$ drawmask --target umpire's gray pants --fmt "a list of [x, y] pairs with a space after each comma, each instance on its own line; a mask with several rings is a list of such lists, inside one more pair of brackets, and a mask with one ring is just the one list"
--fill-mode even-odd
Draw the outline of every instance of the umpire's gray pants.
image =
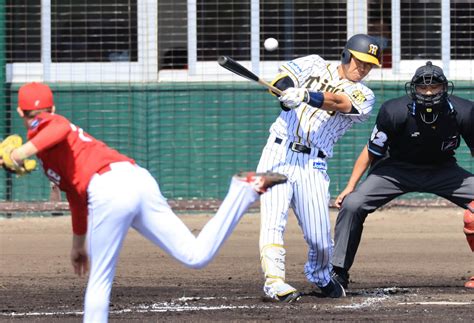
[[368, 214], [373, 212], [393, 199], [405, 193], [414, 192], [432, 193], [449, 200], [459, 206], [466, 209], [468, 204], [474, 199], [474, 175], [452, 162], [437, 166], [415, 165], [388, 159], [380, 162], [374, 166], [365, 180], [350, 194], [345, 197], [338, 215], [335, 228], [335, 244], [332, 265], [349, 270], [353, 263], [360, 241], [363, 229], [363, 224]]

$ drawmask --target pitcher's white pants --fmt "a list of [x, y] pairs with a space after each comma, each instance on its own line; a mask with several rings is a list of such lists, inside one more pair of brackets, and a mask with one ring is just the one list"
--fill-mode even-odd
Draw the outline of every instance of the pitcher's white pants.
[[248, 183], [232, 178], [228, 193], [217, 212], [204, 227], [196, 238], [187, 227], [173, 212], [162, 195], [157, 183], [147, 170], [127, 162], [111, 163], [112, 170], [102, 175], [94, 175], [88, 187], [89, 214], [88, 219], [88, 249], [91, 265], [85, 300], [84, 322], [107, 322], [110, 293], [120, 250], [124, 239], [131, 226], [152, 242], [185, 265], [191, 268], [201, 268], [207, 265], [214, 257], [223, 243], [230, 234], [250, 205], [258, 199], [259, 195]]

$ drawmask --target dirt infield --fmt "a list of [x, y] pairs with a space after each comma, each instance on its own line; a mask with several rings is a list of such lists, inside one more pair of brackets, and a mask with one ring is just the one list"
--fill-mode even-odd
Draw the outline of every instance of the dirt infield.
[[[291, 214], [285, 237], [287, 248], [287, 281], [306, 293], [299, 302], [291, 304], [264, 302], [261, 297], [262, 276], [260, 270], [258, 248], [259, 214], [247, 214], [211, 264], [203, 270], [187, 269], [132, 230], [129, 234], [122, 251], [112, 292], [110, 322], [205, 321], [357, 321], [474, 321], [474, 291], [463, 288], [464, 281], [474, 274], [474, 256], [467, 245], [462, 229], [462, 210], [457, 208], [392, 208], [376, 212], [367, 219], [361, 247], [351, 274], [351, 283], [345, 299], [326, 299], [306, 281], [302, 272], [307, 249], [295, 218]], [[71, 238], [70, 220], [68, 216], [57, 217], [0, 219], [0, 322], [80, 322], [86, 280], [74, 276], [69, 260]], [[182, 215], [183, 219], [196, 234], [209, 217], [205, 215]], [[335, 214], [333, 210], [331, 216], [334, 224]]]

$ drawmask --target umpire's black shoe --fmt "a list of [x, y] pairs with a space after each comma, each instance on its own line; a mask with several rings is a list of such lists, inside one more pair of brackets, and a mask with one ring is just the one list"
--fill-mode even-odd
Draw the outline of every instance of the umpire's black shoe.
[[331, 274], [334, 279], [336, 280], [341, 284], [344, 289], [348, 289], [349, 279], [350, 276], [347, 270], [343, 268], [334, 266]]
[[323, 294], [327, 297], [334, 298], [338, 298], [345, 297], [346, 295], [345, 291], [341, 284], [336, 280], [335, 280], [332, 276], [330, 281], [327, 285], [323, 287], [319, 287]]

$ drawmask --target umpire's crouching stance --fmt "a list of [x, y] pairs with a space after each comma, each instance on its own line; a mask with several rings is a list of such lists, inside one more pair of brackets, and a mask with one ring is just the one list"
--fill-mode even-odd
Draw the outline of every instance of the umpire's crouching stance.
[[[349, 270], [353, 263], [360, 241], [363, 229], [363, 224], [368, 214], [400, 195], [411, 192], [421, 192], [432, 193], [447, 199], [466, 210], [464, 218], [464, 230], [470, 246], [474, 252], [474, 175], [458, 165], [454, 156], [456, 150], [460, 145], [462, 136], [474, 157], [474, 111], [473, 102], [451, 95], [453, 84], [447, 80], [442, 69], [428, 61], [425, 65], [417, 69], [411, 81], [405, 87], [408, 95], [385, 102], [381, 107], [371, 136], [354, 165], [353, 171], [346, 187], [336, 199], [336, 206], [340, 207], [335, 228], [335, 247], [333, 260], [334, 274], [344, 287], [348, 286]], [[355, 189], [357, 183], [370, 165], [369, 176]], [[465, 286], [474, 289], [474, 276]]]

